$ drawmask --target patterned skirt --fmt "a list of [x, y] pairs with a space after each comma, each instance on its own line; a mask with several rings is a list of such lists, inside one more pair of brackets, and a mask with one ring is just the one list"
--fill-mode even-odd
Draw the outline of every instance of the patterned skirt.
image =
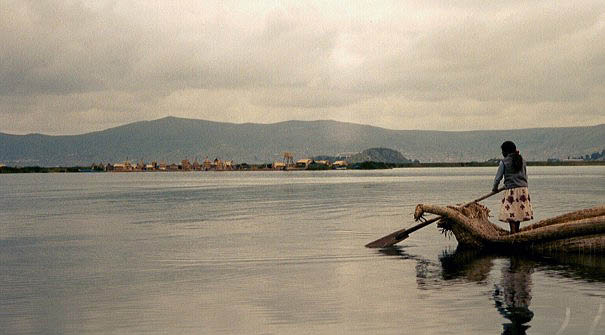
[[509, 220], [521, 222], [531, 220], [533, 219], [533, 212], [529, 192], [527, 187], [519, 187], [517, 188], [507, 189], [503, 191], [504, 195], [501, 204], [500, 213], [498, 219], [503, 222], [509, 222]]

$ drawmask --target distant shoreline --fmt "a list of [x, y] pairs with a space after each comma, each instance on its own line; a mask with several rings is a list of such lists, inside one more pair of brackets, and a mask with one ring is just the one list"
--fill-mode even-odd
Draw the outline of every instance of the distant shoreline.
[[[498, 162], [451, 162], [429, 163], [414, 163], [398, 164], [398, 166], [403, 168], [408, 167], [483, 167], [498, 166]], [[540, 161], [528, 161], [527, 164], [529, 166], [601, 166], [605, 165], [605, 161], [558, 161], [554, 162]]]
[[[364, 170], [381, 169], [404, 168], [435, 168], [458, 167], [495, 167], [499, 163], [491, 161], [489, 162], [446, 162], [424, 163], [404, 163], [396, 164], [371, 162], [364, 167], [349, 168], [349, 170]], [[93, 169], [85, 166], [63, 167], [41, 167], [37, 166], [19, 167], [2, 166], [0, 169], [0, 174], [33, 173], [89, 173], [93, 172], [102, 173], [106, 171]], [[527, 166], [534, 166], [605, 166], [605, 161], [561, 161], [557, 162], [535, 161], [528, 161]], [[267, 168], [267, 164], [261, 164], [257, 165], [251, 165], [247, 168], [234, 169], [230, 171], [284, 171]], [[185, 172], [183, 171], [154, 171], [155, 173], [176, 172]], [[131, 172], [112, 172], [115, 173], [133, 173]], [[296, 169], [290, 171], [305, 171]], [[191, 173], [196, 171], [187, 171]], [[197, 171], [200, 172], [208, 172], [206, 171]], [[145, 173], [150, 172], [139, 171]]]

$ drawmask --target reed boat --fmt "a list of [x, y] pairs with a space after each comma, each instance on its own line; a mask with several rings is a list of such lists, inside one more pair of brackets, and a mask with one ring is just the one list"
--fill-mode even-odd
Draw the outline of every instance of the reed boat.
[[433, 205], [420, 204], [416, 206], [414, 217], [417, 221], [424, 220], [424, 215], [429, 213], [441, 216], [437, 224], [445, 234], [453, 234], [461, 247], [466, 247], [476, 249], [505, 250], [526, 250], [541, 253], [570, 252], [600, 254], [605, 254], [605, 205], [579, 210], [543, 220], [521, 228], [519, 233], [512, 234], [489, 221], [489, 209], [479, 203], [473, 203], [461, 207], [453, 206], [446, 207]]

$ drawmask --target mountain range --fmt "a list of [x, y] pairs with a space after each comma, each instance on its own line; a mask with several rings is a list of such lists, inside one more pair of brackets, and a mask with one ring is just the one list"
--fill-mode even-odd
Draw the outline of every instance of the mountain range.
[[218, 158], [232, 160], [238, 163], [266, 163], [282, 159], [283, 152], [290, 152], [297, 159], [321, 155], [340, 156], [349, 156], [369, 148], [390, 148], [402, 153], [406, 158], [423, 162], [446, 162], [483, 161], [500, 156], [500, 144], [505, 140], [514, 140], [526, 160], [545, 160], [549, 158], [562, 158], [599, 152], [605, 147], [605, 124], [583, 127], [520, 129], [516, 130], [459, 131], [392, 130], [373, 126], [333, 121], [289, 121], [271, 124], [237, 124], [171, 117], [166, 117], [158, 120], [137, 122], [105, 130], [78, 135], [54, 136], [37, 134], [15, 135], [0, 133], [0, 163], [11, 166], [61, 166], [88, 165], [94, 162], [151, 161], [179, 162], [183, 159], [198, 160]]

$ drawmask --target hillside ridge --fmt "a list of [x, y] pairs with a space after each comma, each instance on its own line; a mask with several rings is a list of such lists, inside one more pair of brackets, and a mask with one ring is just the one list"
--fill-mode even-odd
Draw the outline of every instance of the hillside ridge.
[[172, 117], [166, 117], [157, 120], [136, 122], [104, 130], [78, 135], [62, 135], [54, 136], [38, 134], [16, 135], [0, 133], [0, 164], [19, 166], [66, 166], [88, 164], [95, 162], [118, 162], [128, 159], [133, 160], [179, 162], [183, 159], [219, 158], [250, 163], [266, 163], [281, 159], [284, 152], [292, 152], [296, 159], [325, 155], [335, 156], [341, 153], [359, 153], [369, 148], [389, 148], [399, 152], [407, 159], [423, 162], [448, 162], [483, 161], [501, 156], [499, 146], [504, 140], [513, 140], [527, 160], [564, 159], [602, 151], [605, 146], [605, 124], [584, 127], [538, 128], [511, 130], [442, 131], [426, 130], [396, 130], [331, 120], [303, 121], [293, 120], [270, 124], [246, 123], [241, 124]]

